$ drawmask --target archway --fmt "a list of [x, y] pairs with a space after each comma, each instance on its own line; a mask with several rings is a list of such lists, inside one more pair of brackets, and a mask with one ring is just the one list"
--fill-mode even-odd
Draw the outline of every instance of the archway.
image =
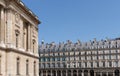
[[59, 69], [57, 72], [57, 76], [61, 76], [61, 71]]
[[105, 71], [104, 73], [103, 71], [102, 76], [107, 76]]
[[56, 71], [54, 69], [52, 72], [53, 76], [56, 76]]
[[68, 70], [68, 76], [71, 76], [71, 70]]
[[49, 69], [48, 72], [48, 76], [51, 76], [51, 73]]
[[82, 76], [82, 70], [78, 70], [78, 76]]
[[64, 69], [62, 72], [62, 76], [66, 76], [66, 71]]
[[43, 76], [46, 76], [46, 71], [44, 69], [43, 74]]
[[73, 70], [73, 76], [77, 76], [77, 71], [75, 70]]
[[88, 76], [88, 70], [84, 70], [84, 76]]
[[113, 76], [113, 73], [112, 72], [108, 72], [108, 76]]
[[90, 76], [94, 76], [94, 70], [90, 70]]
[[115, 73], [115, 76], [119, 76], [119, 70], [117, 68], [114, 73]]
[[96, 72], [96, 76], [101, 76], [99, 72]]

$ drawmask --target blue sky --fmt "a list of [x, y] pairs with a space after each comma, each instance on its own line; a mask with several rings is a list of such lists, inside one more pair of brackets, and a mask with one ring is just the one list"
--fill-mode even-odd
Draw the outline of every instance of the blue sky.
[[42, 23], [39, 26], [39, 44], [43, 38], [46, 44], [47, 43], [53, 42], [53, 41], [57, 43], [60, 42], [66, 42], [66, 40], [71, 40], [72, 42], [76, 42], [78, 39], [84, 42], [91, 40], [93, 40], [95, 37], [98, 41], [99, 40], [107, 38], [105, 37], [112, 38], [120, 37], [120, 0], [22, 0], [26, 5], [29, 8], [37, 15]]

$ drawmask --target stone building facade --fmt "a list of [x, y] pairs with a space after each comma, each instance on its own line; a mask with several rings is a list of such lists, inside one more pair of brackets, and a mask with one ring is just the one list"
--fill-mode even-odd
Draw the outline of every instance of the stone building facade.
[[54, 42], [49, 44], [44, 44], [44, 42], [43, 41], [39, 48], [40, 62], [40, 76], [120, 76], [120, 38], [116, 38], [114, 39], [107, 39], [99, 41], [98, 42], [95, 38], [93, 41], [85, 42], [80, 42], [79, 39], [76, 43], [72, 43], [72, 42], [68, 40], [66, 43], [62, 43], [56, 44]]
[[0, 0], [0, 76], [39, 76], [39, 63], [38, 46], [38, 25], [40, 22], [37, 17], [37, 16], [33, 14], [33, 12], [27, 8], [21, 0]]

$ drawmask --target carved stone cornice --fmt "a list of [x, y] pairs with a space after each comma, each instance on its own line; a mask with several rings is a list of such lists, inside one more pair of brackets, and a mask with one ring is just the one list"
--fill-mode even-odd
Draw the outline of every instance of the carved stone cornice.
[[6, 7], [8, 7], [10, 4], [12, 0], [5, 0]]
[[[2, 0], [0, 1], [0, 5], [4, 6], [4, 8], [6, 8], [6, 9], [10, 9], [15, 11], [18, 11], [18, 7], [20, 11], [22, 11], [22, 13], [24, 13], [24, 15], [25, 15], [30, 18], [29, 19], [31, 19], [31, 21], [33, 21], [33, 23], [35, 23], [36, 25], [40, 24], [41, 22], [39, 21], [38, 17], [29, 9], [24, 4], [23, 2], [21, 2], [21, 0]], [[20, 14], [21, 12], [18, 13]], [[12, 7], [14, 7], [14, 9]], [[37, 27], [37, 26], [34, 26]], [[15, 10], [15, 9], [17, 9]], [[29, 21], [28, 22], [29, 22]]]

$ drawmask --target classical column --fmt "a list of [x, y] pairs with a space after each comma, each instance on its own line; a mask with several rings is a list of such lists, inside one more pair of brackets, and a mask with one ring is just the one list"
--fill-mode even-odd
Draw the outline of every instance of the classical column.
[[106, 76], [108, 76], [108, 72], [106, 72]]
[[28, 36], [27, 39], [28, 37], [27, 43], [28, 41], [28, 49], [27, 49], [30, 53], [31, 49], [31, 41], [30, 30], [31, 30], [30, 27], [31, 25], [28, 23], [27, 27], [28, 26], [27, 30], [28, 32]]
[[115, 76], [114, 70], [113, 72], [113, 76]]
[[102, 72], [100, 72], [100, 76], [102, 76]]
[[84, 72], [82, 72], [82, 76], [84, 76]]
[[96, 76], [96, 72], [94, 72], [94, 76]]
[[0, 12], [0, 17], [1, 23], [0, 21], [1, 28], [0, 26], [1, 39], [1, 44], [4, 44], [5, 38], [5, 27], [4, 29], [5, 25], [5, 21], [4, 17], [6, 17], [4, 15], [5, 11], [4, 13], [4, 8], [2, 6], [0, 9], [1, 9]]

